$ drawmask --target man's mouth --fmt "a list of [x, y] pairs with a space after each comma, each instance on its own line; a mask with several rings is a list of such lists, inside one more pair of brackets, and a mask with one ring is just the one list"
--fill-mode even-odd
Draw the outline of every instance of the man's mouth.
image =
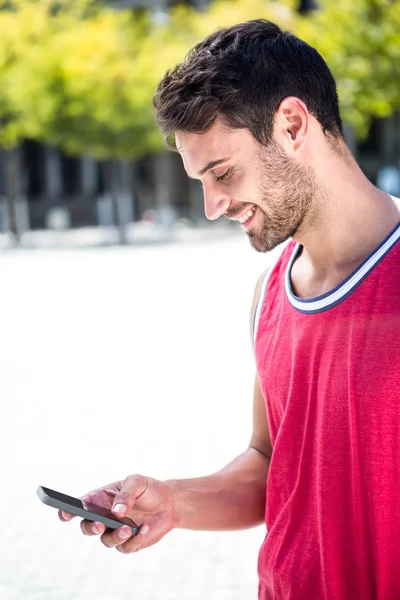
[[242, 224], [245, 224], [254, 214], [256, 210], [256, 207], [253, 207], [241, 217], [237, 220]]

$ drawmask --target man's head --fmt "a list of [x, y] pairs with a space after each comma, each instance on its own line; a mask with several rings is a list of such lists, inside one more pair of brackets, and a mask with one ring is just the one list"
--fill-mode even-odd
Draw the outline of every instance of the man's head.
[[211, 219], [224, 215], [229, 218], [240, 218], [252, 214], [244, 226], [254, 247], [260, 251], [267, 251], [296, 234], [310, 214], [317, 193], [318, 183], [311, 157], [310, 136], [315, 139], [314, 148], [323, 141], [334, 149], [342, 146], [343, 133], [335, 82], [325, 62], [316, 50], [290, 33], [282, 32], [276, 24], [263, 20], [254, 20], [216, 32], [195, 47], [185, 61], [167, 73], [159, 84], [154, 100], [159, 124], [167, 141], [179, 151], [189, 176], [201, 179], [204, 190], [206, 215]]

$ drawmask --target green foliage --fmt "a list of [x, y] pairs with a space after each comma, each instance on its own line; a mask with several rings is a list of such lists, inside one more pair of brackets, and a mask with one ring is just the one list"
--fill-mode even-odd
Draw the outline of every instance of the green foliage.
[[24, 68], [27, 54], [35, 54], [38, 50], [38, 42], [47, 36], [47, 25], [42, 13], [34, 10], [34, 5], [22, 7], [20, 2], [7, 3], [7, 7], [0, 5], [0, 35], [1, 39], [0, 54], [0, 145], [6, 148], [15, 146], [22, 137], [36, 134], [35, 118], [29, 119], [24, 112], [24, 98], [25, 94], [24, 83]]
[[152, 57], [149, 52], [149, 23], [146, 17], [134, 19], [132, 13], [96, 6], [88, 0], [16, 0], [11, 7], [0, 12], [0, 32], [3, 42], [0, 49], [0, 146], [13, 147], [25, 136], [62, 147], [65, 151], [76, 154], [86, 153], [101, 158], [134, 158], [161, 146], [161, 141], [155, 126], [150, 91], [156, 87], [153, 64], [158, 49], [152, 49]]
[[[55, 11], [52, 2], [26, 0], [15, 5], [15, 11], [5, 13], [3, 17], [19, 26], [16, 37], [21, 46], [6, 74], [12, 84], [6, 102], [14, 117], [3, 131], [3, 145], [15, 143], [19, 137], [28, 136], [59, 146], [71, 153], [89, 153], [99, 158], [111, 157], [116, 158], [135, 157], [155, 144], [153, 112], [146, 93], [153, 81], [147, 75], [152, 72], [140, 57], [147, 26], [145, 20], [134, 20], [129, 13], [96, 8], [87, 1], [59, 0]], [[30, 27], [36, 32], [36, 36], [30, 35]]]
[[0, 146], [8, 148], [18, 145], [20, 140], [27, 137], [63, 147], [64, 151], [76, 154], [90, 154], [99, 158], [135, 158], [160, 149], [163, 145], [154, 120], [152, 97], [158, 82], [166, 70], [182, 60], [190, 47], [218, 28], [257, 17], [267, 18], [294, 32], [317, 48], [327, 61], [337, 79], [343, 115], [360, 136], [365, 135], [372, 116], [385, 116], [400, 106], [400, 2], [388, 0], [324, 0], [321, 10], [303, 18], [296, 13], [297, 0], [218, 0], [202, 13], [181, 6], [172, 10], [168, 24], [156, 25], [146, 13], [136, 14], [127, 10], [115, 10], [91, 0], [0, 0]]
[[337, 81], [342, 115], [344, 119], [354, 127], [359, 138], [366, 135], [372, 117], [387, 117], [400, 106], [400, 3], [395, 0], [324, 0], [321, 10], [307, 17], [298, 17], [296, 25], [296, 34], [318, 49], [332, 70]]

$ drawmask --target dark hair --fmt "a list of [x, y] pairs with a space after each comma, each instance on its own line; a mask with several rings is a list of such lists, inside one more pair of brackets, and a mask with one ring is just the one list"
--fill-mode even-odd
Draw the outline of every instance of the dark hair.
[[336, 138], [344, 136], [335, 81], [326, 63], [315, 49], [289, 32], [283, 32], [275, 23], [260, 19], [246, 22], [213, 33], [191, 50], [184, 61], [167, 72], [159, 84], [153, 101], [157, 112], [157, 120], [167, 141], [173, 146], [176, 131], [199, 133], [207, 131], [219, 115], [230, 128], [244, 128], [249, 130], [259, 143], [268, 144], [272, 135], [274, 115], [284, 97], [295, 96], [302, 100], [321, 125], [324, 133], [330, 133]]

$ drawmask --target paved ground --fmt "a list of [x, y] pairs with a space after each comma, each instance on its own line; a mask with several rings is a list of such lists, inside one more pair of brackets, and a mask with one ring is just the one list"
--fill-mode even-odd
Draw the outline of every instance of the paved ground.
[[264, 528], [232, 533], [171, 532], [159, 545], [128, 557], [103, 547], [98, 540], [82, 537], [77, 523], [60, 524], [54, 510], [41, 504], [35, 493], [39, 484], [77, 495], [136, 471], [161, 478], [204, 475], [223, 466], [246, 447], [251, 429], [251, 397], [254, 366], [248, 331], [248, 316], [254, 282], [269, 258], [255, 253], [243, 236], [214, 241], [119, 248], [19, 251], [0, 254], [1, 285], [2, 289], [0, 351], [2, 406], [0, 457], [2, 480], [0, 503], [0, 600], [140, 600], [255, 599], [257, 590], [256, 563]]

